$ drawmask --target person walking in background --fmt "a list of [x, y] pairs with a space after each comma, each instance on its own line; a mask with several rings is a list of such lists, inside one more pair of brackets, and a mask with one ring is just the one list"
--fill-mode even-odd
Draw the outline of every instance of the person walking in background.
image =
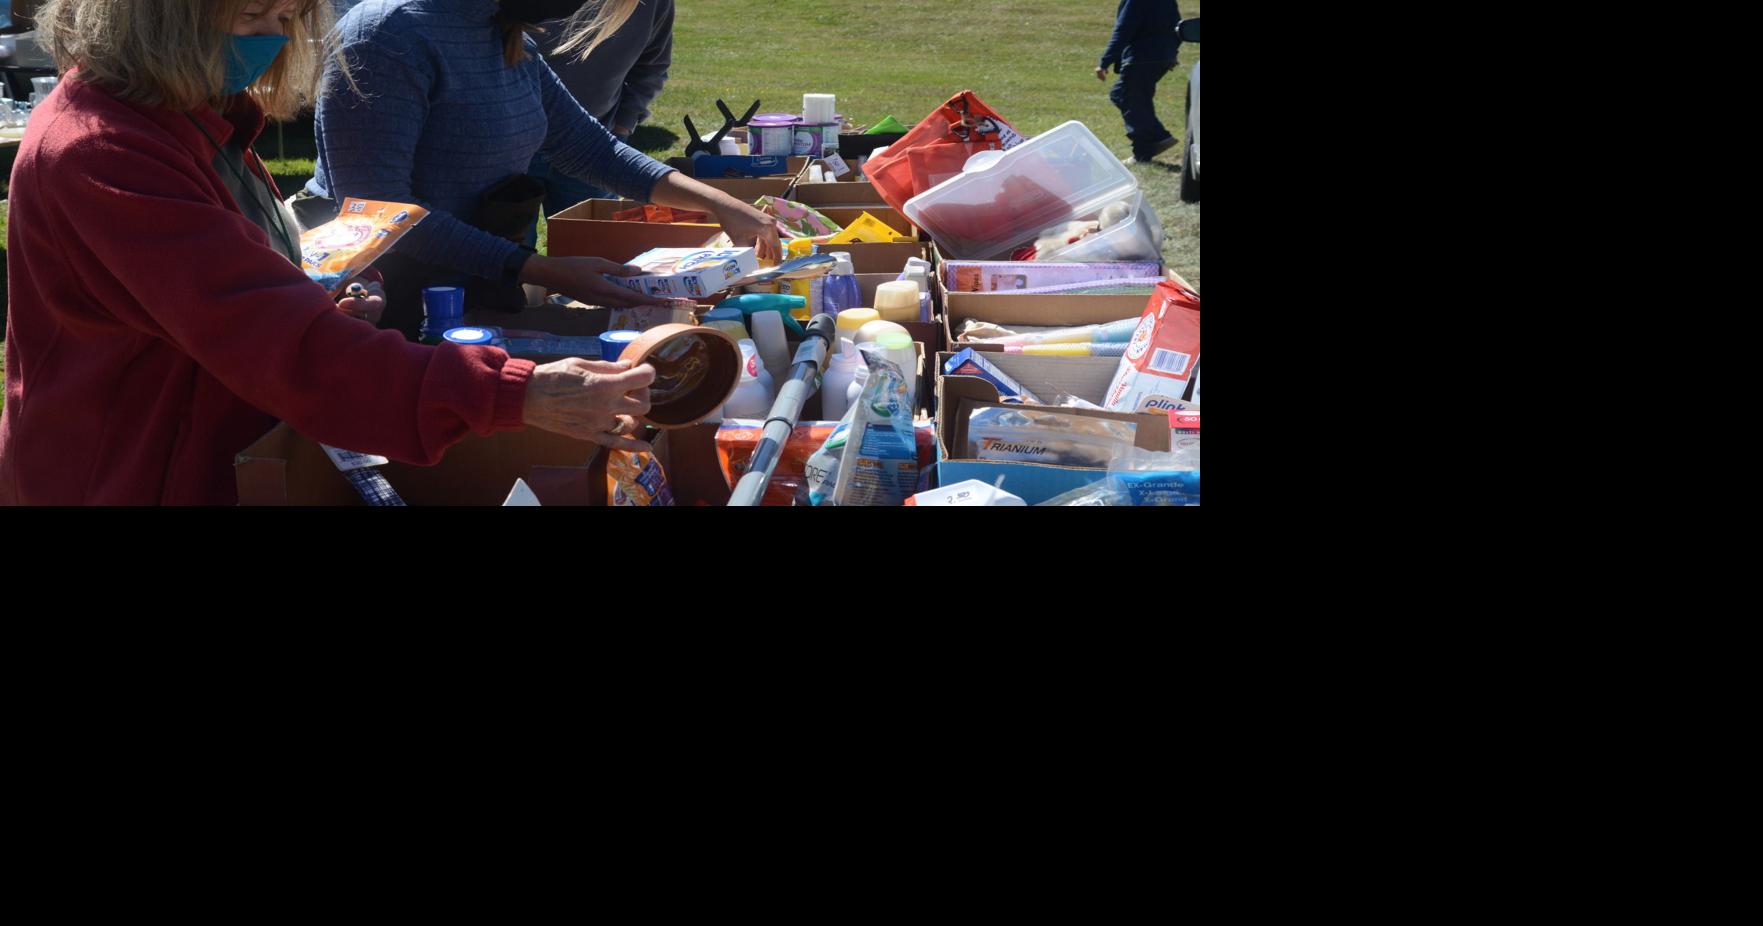
[[[618, 29], [606, 37], [584, 60], [558, 50], [565, 40], [563, 19], [542, 23], [545, 33], [538, 41], [547, 61], [574, 98], [621, 141], [628, 142], [630, 135], [650, 114], [649, 107], [663, 89], [670, 69], [675, 0], [645, 0]], [[533, 157], [528, 174], [548, 184], [543, 211], [547, 217], [585, 200], [608, 197], [608, 190], [553, 169], [542, 151]]]
[[1158, 154], [1177, 146], [1178, 141], [1157, 118], [1154, 106], [1154, 94], [1158, 82], [1175, 67], [1180, 41], [1178, 26], [1181, 16], [1176, 0], [1120, 0], [1113, 35], [1095, 70], [1097, 78], [1105, 81], [1108, 68], [1113, 65], [1119, 77], [1110, 93], [1110, 99], [1121, 111], [1133, 152], [1127, 163], [1146, 162]]

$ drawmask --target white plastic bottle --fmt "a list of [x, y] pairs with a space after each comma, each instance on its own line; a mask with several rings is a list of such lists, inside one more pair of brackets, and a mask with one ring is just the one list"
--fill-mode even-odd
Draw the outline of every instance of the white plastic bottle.
[[[850, 403], [848, 393], [858, 374], [859, 369], [865, 365], [852, 344], [850, 349], [833, 354], [828, 361], [828, 368], [824, 376], [821, 389], [822, 403], [822, 420], [836, 421], [842, 418]], [[850, 345], [850, 341], [842, 341], [843, 345]]]
[[846, 392], [846, 410], [858, 402], [863, 389], [867, 382], [869, 375], [869, 370], [866, 363], [862, 362], [860, 357], [853, 379]]
[[749, 318], [752, 328], [752, 335], [765, 368], [774, 378], [788, 375], [791, 355], [788, 349], [781, 312], [774, 310], [754, 312]]
[[767, 417], [773, 402], [767, 376], [755, 346], [751, 340], [741, 340], [740, 345], [743, 357], [743, 364], [739, 382], [736, 389], [721, 409], [724, 418], [744, 418], [763, 419]]

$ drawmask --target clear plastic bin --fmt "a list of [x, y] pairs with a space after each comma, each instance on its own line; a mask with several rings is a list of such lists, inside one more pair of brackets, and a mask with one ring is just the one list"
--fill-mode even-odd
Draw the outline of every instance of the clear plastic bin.
[[1032, 243], [1043, 230], [1082, 216], [1093, 216], [1111, 202], [1134, 198], [1139, 188], [1129, 169], [1082, 123], [1071, 120], [1006, 152], [982, 152], [968, 161], [964, 172], [905, 202], [904, 211], [909, 221], [933, 235], [946, 258], [975, 260], [1008, 259], [1016, 249]]
[[[1131, 210], [1127, 218], [1071, 244], [1036, 255], [1037, 261], [1096, 262], [1143, 261], [1161, 261], [1163, 229], [1157, 214], [1141, 191], [1130, 196]], [[1100, 209], [1072, 216], [1071, 221], [1097, 221], [1106, 203]]]

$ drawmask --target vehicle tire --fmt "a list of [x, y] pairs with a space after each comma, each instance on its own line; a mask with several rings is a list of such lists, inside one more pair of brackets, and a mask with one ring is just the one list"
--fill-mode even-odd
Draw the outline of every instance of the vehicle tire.
[[[1193, 174], [1191, 162], [1192, 154], [1192, 131], [1190, 126], [1185, 132], [1182, 161], [1182, 172], [1179, 196], [1182, 202], [1196, 203], [1200, 202], [1200, 179]], [[1189, 120], [1192, 118], [1191, 90], [1188, 95], [1186, 114]]]

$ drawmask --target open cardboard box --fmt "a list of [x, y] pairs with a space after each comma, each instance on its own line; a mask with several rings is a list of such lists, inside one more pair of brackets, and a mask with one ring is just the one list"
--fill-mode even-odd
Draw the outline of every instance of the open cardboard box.
[[[1015, 462], [993, 462], [965, 458], [968, 420], [973, 409], [999, 405], [1000, 394], [991, 383], [975, 376], [936, 376], [939, 414], [937, 422], [938, 461], [935, 476], [937, 486], [973, 479], [992, 484], [1004, 476], [1003, 488], [1032, 505], [1105, 478], [1107, 469]], [[1168, 415], [1115, 413], [1072, 408], [1058, 408], [1059, 413], [1136, 423], [1135, 446], [1146, 451], [1167, 452], [1171, 449]], [[1070, 358], [1024, 357], [1045, 364], [1070, 360], [1092, 361], [1115, 358]], [[1089, 380], [1089, 371], [1069, 374], [1046, 374], [1067, 377], [1074, 386]], [[1078, 397], [1100, 404], [1101, 392]], [[1051, 388], [1051, 381], [1028, 378]], [[1021, 384], [1035, 391], [1028, 381]]]
[[722, 232], [720, 224], [623, 222], [611, 219], [615, 213], [642, 205], [633, 201], [596, 199], [584, 201], [547, 219], [548, 253], [552, 256], [594, 256], [617, 262], [627, 262], [645, 252], [657, 248], [694, 248], [703, 246]]
[[[857, 274], [887, 273], [897, 277], [905, 266], [908, 259], [915, 257], [931, 261], [929, 245], [921, 242], [893, 242], [889, 243], [862, 243], [821, 246], [821, 252], [844, 251], [851, 254], [854, 269]], [[936, 264], [932, 261], [934, 275]]]
[[856, 207], [872, 209], [886, 209], [890, 207], [870, 182], [854, 180], [855, 170], [839, 181], [815, 183], [799, 182], [792, 196], [793, 201], [811, 206], [824, 213], [826, 208]]
[[788, 159], [786, 170], [782, 174], [753, 178], [697, 177], [692, 169], [691, 158], [671, 158], [667, 163], [711, 187], [725, 192], [744, 203], [752, 203], [763, 196], [793, 197], [794, 190], [806, 175], [811, 159], [803, 156], [793, 156]]
[[[500, 506], [518, 478], [525, 481], [544, 506], [605, 506], [607, 499], [604, 466], [599, 464], [598, 445], [531, 428], [483, 437], [472, 435], [447, 450], [436, 466], [424, 467], [394, 462], [380, 469], [407, 504], [414, 506]], [[360, 506], [364, 503], [319, 445], [282, 423], [235, 457], [235, 476], [241, 506]], [[730, 496], [715, 459], [714, 425], [702, 425], [663, 433], [653, 443], [677, 506], [724, 505]]]
[[[938, 273], [933, 285], [934, 293], [941, 299], [946, 345], [954, 351], [966, 346], [988, 351], [1002, 351], [1002, 346], [959, 341], [958, 334], [962, 322], [971, 318], [1006, 326], [1064, 327], [1103, 323], [1141, 316], [1151, 298], [1149, 294], [1127, 295], [1095, 295], [980, 293], [948, 292]], [[1165, 278], [1187, 285], [1185, 280], [1173, 271], [1165, 271]]]
[[[858, 220], [866, 213], [902, 235], [927, 240], [921, 236], [920, 231], [903, 215], [894, 209], [884, 206], [868, 206], [864, 207], [816, 207], [817, 211], [843, 228], [847, 228]], [[835, 250], [844, 246], [830, 244], [822, 246], [822, 250]]]

